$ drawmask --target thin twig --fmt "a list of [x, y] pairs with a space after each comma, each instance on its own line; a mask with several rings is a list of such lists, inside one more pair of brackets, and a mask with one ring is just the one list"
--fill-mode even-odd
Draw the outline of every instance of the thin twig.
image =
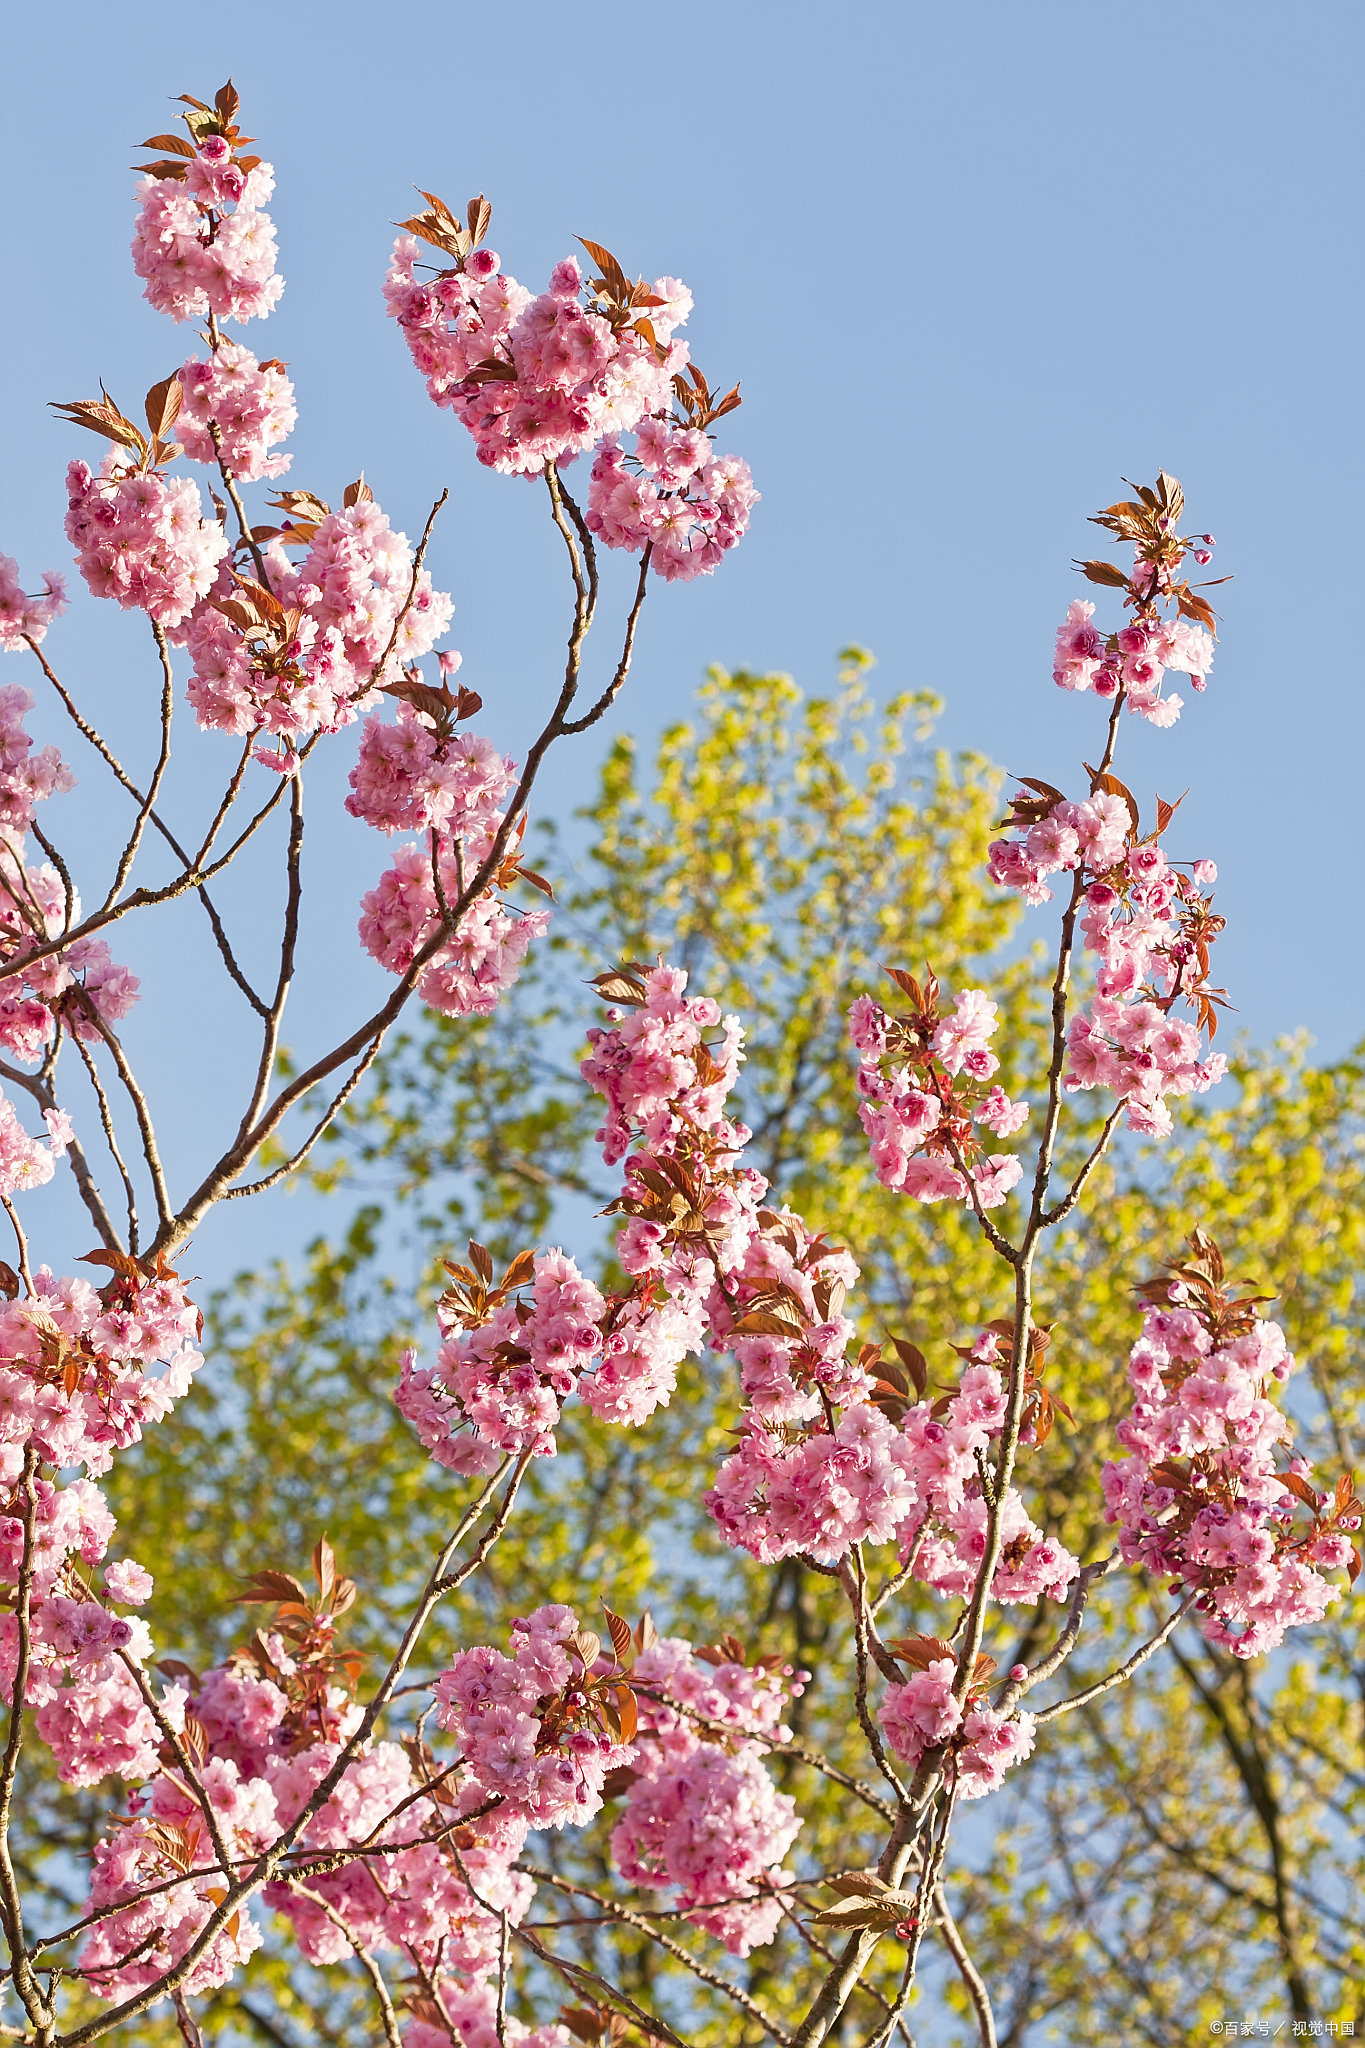
[[232, 1861], [217, 1814], [191, 1751], [166, 1714], [163, 1705], [157, 1698], [145, 1672], [124, 1649], [117, 1652], [121, 1663], [132, 1679], [146, 1708], [150, 1712], [164, 1743], [170, 1748], [180, 1773], [201, 1808], [220, 1872], [230, 1879]]
[[0, 1198], [13, 1228], [17, 1244], [20, 1273], [27, 1298], [34, 1299], [35, 1291], [29, 1266], [27, 1240], [16, 1209], [7, 1195]]
[[1042, 1227], [1051, 1228], [1061, 1221], [1072, 1211], [1105, 1153], [1120, 1116], [1129, 1103], [1126, 1092], [1115, 1105], [1104, 1125], [1098, 1141], [1064, 1197], [1042, 1216]]
[[993, 2012], [987, 1988], [967, 1949], [948, 1905], [944, 1886], [941, 1880], [934, 1885], [933, 1896], [938, 1915], [938, 1925], [947, 1949], [957, 1967], [976, 2012], [981, 2048], [997, 2048], [997, 2037]]
[[151, 1179], [160, 1224], [163, 1232], [170, 1222], [172, 1214], [170, 1199], [150, 1111], [146, 1098], [129, 1065], [118, 1037], [99, 1011], [92, 997], [81, 987], [72, 991], [81, 1008], [109, 1049], [121, 1082], [132, 1104], [139, 1131], [143, 1154]]
[[617, 1903], [589, 1887], [571, 1882], [548, 1870], [528, 1867], [528, 1874], [568, 1895], [588, 1898], [613, 1920], [629, 1925], [641, 1932], [701, 1980], [724, 1994], [749, 2014], [771, 2038], [788, 2048], [792, 2036], [746, 1992], [693, 1957], [683, 1946], [664, 1934], [643, 1915]]
[[123, 1184], [128, 1218], [128, 1250], [135, 1257], [139, 1247], [139, 1228], [135, 1188], [119, 1147], [111, 1109], [92, 1054], [84, 1039], [73, 1031], [72, 1037], [95, 1093], [101, 1122], [107, 1145]]
[[1066, 1622], [1050, 1652], [1028, 1671], [1023, 1679], [1009, 1681], [996, 1703], [996, 1711], [1004, 1715], [1011, 1713], [1021, 1698], [1036, 1685], [1051, 1677], [1072, 1652], [1079, 1638], [1085, 1608], [1091, 1587], [1121, 1566], [1122, 1560], [1118, 1550], [1104, 1558], [1083, 1568], [1079, 1575], [1070, 1603]]
[[1117, 1670], [1080, 1693], [1040, 1711], [1035, 1717], [1039, 1724], [1086, 1704], [1129, 1679], [1137, 1669], [1162, 1647], [1200, 1596], [1200, 1589], [1196, 1588], [1190, 1591], [1156, 1634], [1145, 1643]]
[[142, 799], [130, 837], [118, 862], [114, 876], [102, 907], [107, 910], [119, 897], [137, 856], [148, 820], [156, 801], [170, 758], [171, 727], [174, 702], [174, 681], [169, 649], [164, 629], [158, 622], [152, 621], [152, 630], [162, 667], [163, 681], [160, 717], [161, 740], [158, 758], [146, 796]]
[[615, 701], [625, 683], [631, 663], [636, 629], [647, 591], [647, 581], [653, 542], [646, 545], [642, 556], [635, 597], [628, 618], [620, 657], [610, 683], [590, 709], [579, 719], [565, 722], [562, 727], [563, 734], [569, 735], [581, 733], [599, 721]]
[[216, 840], [224, 820], [235, 802], [255, 746], [256, 735], [252, 734], [245, 740], [242, 751], [206, 833], [205, 839], [191, 864], [196, 871], [201, 870]]
[[273, 997], [265, 1020], [257, 1072], [249, 1102], [238, 1126], [238, 1139], [249, 1129], [265, 1100], [277, 1055], [282, 1017], [295, 970], [302, 890], [302, 869], [301, 862], [304, 828], [302, 770], [300, 766], [290, 780], [290, 829], [286, 852], [286, 902], [281, 934], [279, 965]]
[[323, 1895], [291, 1878], [289, 1889], [318, 1907], [343, 1934], [370, 1980], [380, 2007], [387, 2048], [402, 2048], [402, 2039], [394, 2007], [379, 1965], [368, 1948], [363, 1946], [341, 1915]]

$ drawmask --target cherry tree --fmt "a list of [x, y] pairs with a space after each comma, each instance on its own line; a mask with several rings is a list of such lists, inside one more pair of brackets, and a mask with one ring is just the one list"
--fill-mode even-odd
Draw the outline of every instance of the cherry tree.
[[[1183, 492], [1167, 473], [1095, 516], [1134, 559], [1080, 564], [1115, 612], [1075, 599], [1057, 635], [1053, 681], [1100, 707], [1077, 794], [1025, 777], [986, 860], [992, 882], [1060, 913], [1042, 1101], [1010, 1100], [996, 1079], [997, 1002], [898, 966], [848, 1016], [864, 1126], [878, 1180], [911, 1202], [965, 1205], [1001, 1265], [1001, 1315], [960, 1340], [955, 1382], [933, 1388], [919, 1347], [858, 1342], [856, 1258], [813, 1232], [744, 1156], [751, 1133], [730, 1114], [745, 1029], [666, 960], [608, 966], [582, 1080], [603, 1099], [602, 1159], [619, 1173], [616, 1288], [599, 1285], [560, 1249], [526, 1249], [500, 1273], [480, 1243], [450, 1262], [431, 1349], [407, 1354], [393, 1399], [451, 1486], [451, 1527], [381, 1676], [345, 1645], [356, 1590], [320, 1536], [309, 1577], [264, 1564], [241, 1595], [263, 1622], [226, 1662], [202, 1673], [161, 1657], [142, 1616], [154, 1579], [123, 1546], [97, 1481], [193, 1387], [202, 1322], [173, 1261], [217, 1202], [268, 1192], [301, 1162], [354, 1091], [410, 1001], [454, 1018], [489, 1015], [550, 923], [549, 886], [521, 858], [534, 781], [549, 749], [602, 721], [624, 687], [650, 582], [709, 575], [744, 534], [757, 493], [712, 430], [737, 407], [689, 359], [690, 292], [673, 276], [639, 281], [592, 241], [535, 295], [501, 269], [483, 196], [459, 215], [432, 193], [397, 241], [383, 295], [435, 406], [456, 415], [483, 466], [543, 489], [571, 579], [566, 671], [549, 719], [514, 761], [469, 726], [483, 706], [444, 641], [454, 608], [423, 566], [443, 493], [413, 548], [357, 479], [332, 503], [282, 481], [296, 405], [286, 370], [227, 335], [279, 301], [270, 166], [250, 153], [231, 84], [146, 146], [132, 259], [152, 306], [199, 331], [204, 350], [148, 390], [141, 425], [104, 394], [56, 410], [108, 444], [99, 468], [72, 460], [66, 533], [89, 591], [147, 618], [159, 688], [159, 756], [145, 788], [128, 774], [44, 651], [65, 599], [56, 573], [33, 595], [0, 557], [0, 644], [25, 655], [133, 806], [133, 824], [91, 911], [37, 809], [75, 781], [56, 747], [34, 748], [23, 686], [0, 692], [0, 1192], [17, 1251], [0, 1269], [1, 1897], [13, 2038], [75, 2048], [170, 2000], [185, 2040], [200, 2039], [193, 2001], [249, 1967], [272, 1910], [310, 1963], [362, 1968], [389, 2044], [674, 2041], [683, 2023], [555, 1948], [527, 1918], [538, 1891], [556, 1892], [647, 1938], [663, 1972], [704, 1984], [775, 2042], [806, 2048], [834, 2031], [884, 1943], [900, 1970], [875, 2000], [877, 2045], [902, 2029], [928, 1932], [941, 1936], [991, 2043], [991, 2000], [949, 1911], [943, 1874], [958, 1805], [992, 1794], [1066, 1715], [1140, 1669], [1186, 1617], [1236, 1658], [1257, 1658], [1321, 1615], [1360, 1567], [1352, 1477], [1320, 1493], [1276, 1395], [1295, 1363], [1257, 1294], [1231, 1286], [1205, 1231], [1144, 1284], [1118, 1455], [1102, 1474], [1114, 1548], [1084, 1564], [1030, 1516], [1026, 1461], [1067, 1410], [1045, 1379], [1052, 1329], [1034, 1313], [1038, 1250], [1077, 1209], [1119, 1127], [1154, 1140], [1172, 1132], [1174, 1102], [1217, 1083], [1214, 862], [1169, 854], [1172, 802], [1147, 818], [1114, 769], [1125, 711], [1168, 729], [1183, 709], [1171, 673], [1206, 688], [1216, 616], [1186, 573], [1214, 544], [1182, 533]], [[810, 1675], [730, 1634], [701, 1646], [614, 1612], [599, 1589], [516, 1620], [505, 1642], [467, 1644], [434, 1677], [413, 1678], [435, 1608], [485, 1569], [570, 1401], [612, 1427], [645, 1430], [695, 1355], [715, 1362], [715, 1411], [733, 1446], [698, 1486], [720, 1539], [768, 1567], [796, 1557], [837, 1584], [853, 1624], [847, 1697], [866, 1749], [866, 1780], [795, 1737], [784, 1715]], [[193, 894], [260, 1040], [234, 1139], [182, 1195], [161, 1164], [153, 1104], [116, 1030], [142, 992], [110, 949], [110, 927]], [[295, 1073], [279, 1038], [299, 949], [307, 761], [359, 724], [347, 811], [400, 845], [360, 904], [359, 943], [394, 980], [388, 999]], [[8, 1843], [24, 1744], [41, 1745], [66, 1784], [111, 1790], [78, 1924], [36, 1935]], [[1126, 1568], [1168, 1585], [1163, 1622], [1102, 1680], [1031, 1709], [1079, 1643], [1092, 1586]], [[770, 1765], [796, 1756], [881, 1831], [874, 1863], [798, 1874], [801, 1811]], [[274, 865], [284, 897], [274, 986], [254, 986], [211, 891], [231, 864]], [[198, 727], [229, 742], [221, 798], [188, 839], [166, 825], [172, 716], [181, 682]], [[99, 1241], [79, 1278], [31, 1256], [22, 1201], [66, 1160]], [[762, 1947], [795, 1926], [810, 1964], [795, 2021], [771, 2012], [722, 1965]], [[639, 558], [613, 661], [594, 695], [583, 676], [604, 547]], [[610, 1888], [585, 1887], [537, 1861], [536, 1837], [591, 1825], [609, 1805]], [[1054, 1641], [1032, 1664], [992, 1661], [1011, 1606], [1055, 1603]], [[1070, 1098], [1095, 1091], [1107, 1108], [1089, 1156], [1068, 1177], [1056, 1165]], [[933, 1599], [941, 1626], [897, 1634], [897, 1604]], [[152, 834], [174, 864], [169, 883], [136, 880]], [[267, 1153], [297, 1110], [308, 1126], [279, 1164]], [[251, 521], [242, 489], [268, 483], [270, 516]], [[108, 1203], [93, 1161], [105, 1155], [122, 1193]]]

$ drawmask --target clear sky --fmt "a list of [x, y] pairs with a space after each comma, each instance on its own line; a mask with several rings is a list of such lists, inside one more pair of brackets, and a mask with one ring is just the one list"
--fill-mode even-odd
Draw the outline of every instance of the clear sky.
[[[691, 348], [713, 381], [743, 379], [744, 407], [723, 429], [764, 493], [750, 535], [713, 580], [652, 595], [621, 724], [648, 738], [683, 709], [708, 662], [785, 668], [818, 690], [849, 639], [874, 649], [884, 690], [931, 687], [947, 699], [944, 738], [1062, 783], [1094, 742], [1094, 706], [1050, 684], [1051, 633], [1080, 584], [1068, 561], [1100, 544], [1084, 515], [1164, 464], [1185, 482], [1192, 525], [1215, 532], [1225, 628], [1210, 687], [1171, 733], [1124, 732], [1126, 773], [1143, 801], [1190, 786], [1179, 852], [1217, 858], [1228, 929], [1219, 960], [1243, 1026], [1260, 1042], [1302, 1025], [1331, 1058], [1362, 1033], [1358, 867], [1361, 756], [1359, 592], [1360, 94], [1365, 12], [1359, 5], [1220, 0], [1130, 8], [1087, 0], [960, 0], [953, 5], [694, 0], [688, 7], [295, 3], [270, 12], [55, 3], [8, 12], [3, 97], [2, 547], [31, 572], [65, 564], [63, 466], [86, 436], [54, 423], [41, 402], [94, 395], [101, 376], [127, 409], [193, 349], [193, 338], [144, 306], [127, 255], [137, 141], [172, 124], [169, 96], [237, 80], [244, 126], [276, 168], [283, 304], [243, 338], [289, 362], [301, 409], [291, 480], [333, 499], [362, 466], [395, 524], [415, 534], [442, 484], [453, 491], [431, 564], [458, 604], [454, 635], [495, 737], [515, 753], [556, 685], [566, 613], [561, 565], [535, 489], [480, 471], [463, 432], [430, 406], [378, 295], [393, 228], [419, 184], [458, 202], [483, 189], [504, 267], [536, 289], [577, 232], [607, 243], [631, 271], [681, 275], [696, 292]], [[321, 920], [290, 1039], [302, 1054], [341, 1012], [358, 1017], [381, 978], [355, 958], [354, 902], [386, 861], [381, 842], [338, 809], [354, 739], [342, 738], [313, 782], [310, 900]], [[119, 938], [153, 996], [133, 1034], [178, 1108], [169, 1148], [190, 1169], [194, 1122], [215, 1109], [236, 1026], [165, 1005], [165, 972], [192, 930], [185, 922]], [[48, 643], [60, 667], [121, 735], [153, 706], [144, 628], [81, 593]], [[579, 744], [545, 779], [541, 808], [566, 812], [586, 789], [596, 748]], [[216, 1234], [203, 1271], [289, 1232], [264, 1216]], [[94, 842], [100, 819], [74, 795], [59, 818], [69, 843]], [[103, 785], [73, 747], [87, 806]], [[187, 756], [205, 777], [230, 743]]]

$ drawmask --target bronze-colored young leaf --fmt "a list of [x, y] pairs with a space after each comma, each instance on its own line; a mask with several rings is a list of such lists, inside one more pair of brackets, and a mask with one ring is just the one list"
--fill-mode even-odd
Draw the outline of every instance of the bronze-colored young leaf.
[[145, 455], [148, 446], [146, 437], [138, 427], [125, 417], [106, 392], [100, 401], [49, 402], [52, 408], [72, 423], [102, 435], [117, 444], [129, 447], [141, 458]]
[[595, 1631], [580, 1629], [572, 1639], [572, 1645], [581, 1659], [585, 1669], [591, 1669], [601, 1654], [601, 1640]]
[[145, 401], [145, 415], [154, 440], [164, 440], [180, 412], [184, 391], [178, 375], [174, 373], [149, 389]]
[[321, 1599], [326, 1602], [333, 1591], [336, 1583], [335, 1556], [332, 1546], [324, 1533], [315, 1547], [312, 1558], [313, 1568], [319, 1583]]
[[633, 1740], [638, 1728], [638, 1705], [634, 1691], [629, 1685], [621, 1684], [614, 1689], [619, 1721], [619, 1740], [625, 1745]]
[[635, 1006], [647, 1002], [647, 990], [643, 982], [633, 974], [625, 972], [607, 971], [593, 978], [588, 985], [594, 988], [602, 999], [609, 1004]]
[[886, 1645], [898, 1660], [916, 1670], [927, 1670], [931, 1664], [944, 1658], [956, 1660], [952, 1645], [936, 1637], [920, 1634], [911, 1637], [897, 1638]]
[[607, 1608], [604, 1601], [603, 1607], [611, 1641], [618, 1664], [624, 1667], [634, 1660], [634, 1641], [629, 1624], [618, 1614]]
[[1128, 588], [1128, 579], [1120, 567], [1101, 559], [1079, 560], [1076, 565], [1090, 582], [1110, 587]]
[[249, 1603], [298, 1602], [307, 1608], [307, 1594], [301, 1582], [288, 1573], [275, 1570], [262, 1570], [251, 1575], [247, 1589], [234, 1596], [235, 1601]]

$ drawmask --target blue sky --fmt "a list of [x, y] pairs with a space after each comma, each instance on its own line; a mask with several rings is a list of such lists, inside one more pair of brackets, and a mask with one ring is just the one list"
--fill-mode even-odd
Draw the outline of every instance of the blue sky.
[[[301, 408], [290, 481], [333, 498], [362, 467], [394, 523], [415, 534], [443, 484], [453, 492], [431, 563], [458, 603], [453, 636], [496, 738], [515, 753], [556, 688], [566, 616], [562, 567], [536, 490], [480, 471], [462, 431], [431, 408], [378, 297], [392, 228], [420, 184], [457, 202], [485, 190], [504, 267], [535, 288], [578, 232], [607, 243], [631, 270], [681, 275], [696, 292], [692, 352], [714, 381], [742, 378], [745, 407], [724, 429], [764, 492], [749, 538], [713, 580], [651, 596], [632, 682], [616, 722], [647, 739], [682, 711], [708, 662], [782, 668], [819, 690], [849, 639], [874, 649], [882, 689], [933, 688], [947, 699], [943, 738], [1061, 783], [1095, 742], [1095, 708], [1050, 684], [1051, 633], [1079, 583], [1068, 562], [1099, 542], [1084, 515], [1164, 464], [1185, 482], [1193, 525], [1216, 533], [1225, 627], [1211, 686], [1170, 734], [1127, 729], [1123, 770], [1142, 799], [1190, 788], [1179, 851], [1219, 860], [1223, 972], [1243, 1025], [1260, 1043], [1302, 1025], [1331, 1058], [1361, 1035], [1360, 915], [1355, 905], [1361, 735], [1358, 636], [1360, 60], [1365, 18], [1357, 4], [1027, 4], [621, 7], [297, 4], [266, 17], [131, 4], [112, 9], [58, 3], [9, 20], [1, 147], [8, 313], [0, 343], [0, 546], [32, 572], [65, 564], [63, 467], [84, 436], [53, 422], [42, 401], [93, 395], [101, 377], [127, 408], [190, 352], [193, 338], [144, 306], [127, 257], [136, 141], [170, 124], [169, 95], [238, 82], [244, 126], [275, 166], [284, 301], [248, 343], [289, 361]], [[340, 1015], [360, 1017], [382, 982], [354, 949], [355, 902], [386, 861], [378, 839], [339, 811], [354, 740], [341, 738], [313, 780], [308, 902], [317, 919], [289, 1039], [304, 1054]], [[246, 1044], [215, 994], [206, 1014], [166, 992], [196, 929], [188, 913], [119, 937], [150, 995], [132, 1035], [170, 1104], [168, 1144], [182, 1182]], [[147, 757], [154, 682], [143, 626], [82, 595], [49, 640], [54, 660], [136, 761]], [[102, 845], [111, 813], [92, 763], [70, 749], [83, 784], [47, 821], [80, 856]], [[215, 1227], [205, 1273], [281, 1241], [296, 1227], [267, 1211]], [[544, 781], [540, 808], [564, 813], [584, 794], [599, 748], [563, 752]], [[181, 739], [191, 795], [221, 772], [227, 741], [194, 742]], [[273, 939], [246, 884], [233, 899], [263, 957]]]

